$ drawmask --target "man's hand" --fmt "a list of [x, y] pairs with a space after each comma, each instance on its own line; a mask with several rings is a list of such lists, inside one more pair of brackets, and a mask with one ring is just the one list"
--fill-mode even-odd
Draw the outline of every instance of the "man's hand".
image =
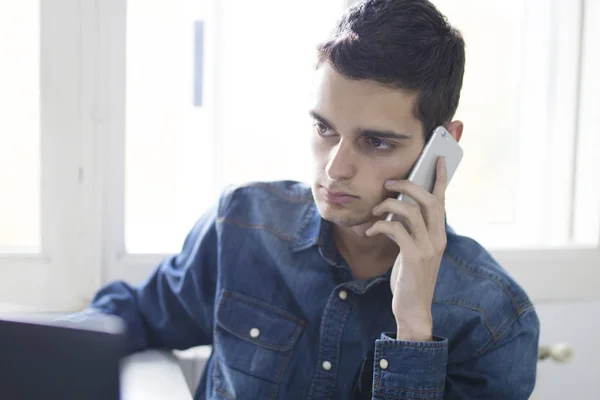
[[401, 221], [378, 221], [365, 233], [369, 236], [386, 233], [401, 249], [393, 268], [391, 279], [393, 291], [392, 309], [397, 323], [397, 339], [411, 341], [431, 341], [433, 327], [431, 310], [435, 286], [442, 256], [446, 246], [445, 217], [445, 193], [447, 185], [447, 173], [444, 159], [440, 158], [437, 163], [436, 180], [432, 194], [408, 180], [386, 182], [386, 189], [395, 192], [403, 193], [414, 199], [418, 206], [399, 201], [395, 198], [387, 199], [374, 208], [373, 214], [379, 216], [390, 212], [402, 219], [410, 229], [410, 234]]

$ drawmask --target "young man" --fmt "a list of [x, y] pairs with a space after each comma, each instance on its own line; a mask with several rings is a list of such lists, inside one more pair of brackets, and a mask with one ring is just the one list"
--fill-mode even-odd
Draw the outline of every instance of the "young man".
[[[459, 141], [464, 124], [451, 120], [458, 104], [465, 64], [464, 41], [428, 0], [368, 0], [348, 10], [330, 39], [319, 47], [315, 81], [315, 99], [310, 113], [314, 120], [312, 139], [314, 178], [311, 188], [295, 182], [254, 183], [225, 191], [216, 207], [203, 215], [188, 236], [180, 254], [165, 259], [143, 286], [132, 287], [120, 281], [106, 286], [96, 296], [89, 311], [118, 315], [126, 321], [131, 352], [151, 347], [179, 349], [212, 344], [213, 349], [195, 398], [226, 399], [527, 399], [535, 384], [539, 325], [533, 305], [524, 292], [477, 242], [459, 235], [446, 225], [444, 202], [446, 174], [443, 158], [438, 162], [436, 187], [431, 194], [405, 180], [434, 127], [442, 124]], [[384, 221], [390, 212], [407, 219], [410, 232], [400, 223]], [[399, 191], [415, 199], [416, 207], [395, 200]]]

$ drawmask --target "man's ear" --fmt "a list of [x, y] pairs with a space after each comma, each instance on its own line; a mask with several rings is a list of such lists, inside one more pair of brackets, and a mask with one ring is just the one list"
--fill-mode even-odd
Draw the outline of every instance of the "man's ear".
[[460, 120], [456, 120], [449, 123], [445, 126], [446, 130], [454, 137], [457, 142], [459, 142], [462, 136], [463, 130], [463, 124]]

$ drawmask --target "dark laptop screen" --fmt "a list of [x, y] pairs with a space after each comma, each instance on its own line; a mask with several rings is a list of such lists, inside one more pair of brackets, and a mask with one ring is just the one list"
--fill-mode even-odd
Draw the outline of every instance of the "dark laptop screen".
[[119, 363], [124, 353], [124, 332], [111, 332], [20, 321], [0, 320], [0, 398], [9, 400], [50, 399], [73, 399], [106, 400], [119, 399]]

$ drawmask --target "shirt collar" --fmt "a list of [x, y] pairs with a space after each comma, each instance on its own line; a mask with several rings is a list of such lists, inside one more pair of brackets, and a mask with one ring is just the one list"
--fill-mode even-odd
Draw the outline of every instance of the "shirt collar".
[[293, 239], [291, 248], [292, 252], [298, 252], [314, 246], [318, 246], [320, 255], [330, 264], [335, 266], [339, 266], [343, 260], [336, 247], [333, 238], [332, 223], [323, 219], [319, 213], [314, 201], [307, 209], [301, 221], [299, 229]]
[[318, 244], [322, 227], [324, 222], [321, 217], [314, 202], [310, 202], [301, 220], [296, 234], [292, 240], [292, 251], [296, 252], [304, 250]]

